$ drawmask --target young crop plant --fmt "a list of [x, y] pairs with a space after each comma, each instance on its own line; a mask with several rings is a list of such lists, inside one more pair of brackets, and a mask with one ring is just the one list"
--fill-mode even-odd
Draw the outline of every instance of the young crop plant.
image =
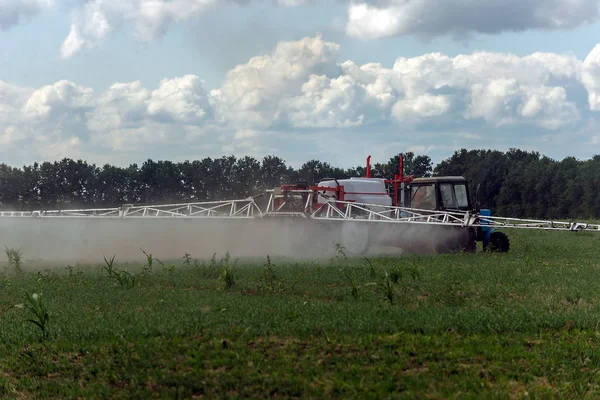
[[412, 278], [414, 283], [418, 286], [418, 282], [422, 277], [422, 273], [418, 265], [413, 263], [412, 263], [408, 269], [408, 272]]
[[222, 257], [220, 262], [222, 266], [223, 265], [229, 265], [231, 258], [230, 252], [228, 250], [223, 257]]
[[346, 272], [346, 277], [348, 280], [351, 286], [351, 295], [355, 298], [353, 299], [358, 300], [359, 296], [359, 293], [358, 286], [354, 280], [353, 280], [348, 272]]
[[70, 265], [69, 264], [66, 268], [68, 271], [68, 275], [69, 279], [75, 282], [80, 283], [82, 282], [83, 271], [79, 270], [80, 271], [75, 271], [74, 267]]
[[109, 277], [113, 275], [114, 271], [115, 271], [113, 266], [116, 255], [113, 255], [109, 262], [106, 258], [105, 256], [104, 259], [106, 266], [103, 267], [104, 270], [106, 270], [109, 276]]
[[577, 292], [573, 295], [569, 294], [566, 295], [565, 300], [570, 304], [573, 306], [578, 306], [582, 299], [581, 293]]
[[35, 293], [31, 295], [26, 292], [26, 299], [29, 304], [25, 303], [15, 305], [14, 307], [28, 310], [29, 312], [33, 314], [36, 319], [29, 319], [26, 321], [32, 323], [35, 325], [41, 330], [42, 340], [48, 339], [48, 330], [47, 326], [49, 321], [49, 314], [47, 310], [46, 306], [39, 294]]
[[[194, 258], [193, 260], [193, 264], [194, 268], [198, 269], [200, 268], [205, 267], [206, 264], [205, 261], [201, 261], [198, 259]], [[189, 264], [192, 265], [192, 263]]]
[[371, 277], [375, 277], [376, 275], [376, 271], [374, 266], [372, 262], [369, 258], [365, 257], [365, 260], [368, 262], [369, 266], [369, 273]]
[[391, 270], [389, 273], [390, 279], [391, 279], [393, 283], [397, 284], [402, 278], [402, 268], [401, 266], [397, 266], [395, 269], [391, 269]]
[[235, 286], [235, 277], [233, 271], [230, 266], [226, 266], [219, 278], [222, 282], [222, 286], [224, 290], [229, 290]]
[[267, 260], [265, 264], [264, 263], [265, 270], [263, 275], [267, 280], [270, 283], [277, 279], [276, 275], [273, 269], [274, 264], [272, 263], [269, 255], [267, 255]]
[[20, 248], [19, 249], [9, 248], [5, 246], [5, 252], [7, 256], [9, 264], [9, 265], [14, 266], [15, 270], [18, 275], [22, 274], [21, 262], [22, 258], [22, 252]]
[[122, 270], [124, 271], [115, 271], [113, 275], [114, 278], [119, 282], [120, 286], [125, 288], [127, 289], [131, 289], [135, 286], [136, 280], [136, 276], [126, 270]]
[[142, 273], [144, 276], [152, 272], [153, 261], [154, 259], [152, 255], [153, 254], [148, 254], [147, 252], [142, 249], [141, 250], [146, 257], [147, 261], [147, 264], [143, 267], [143, 271]]
[[175, 267], [172, 263], [168, 268], [164, 263], [164, 262], [157, 258], [153, 258], [154, 261], [158, 262], [161, 266], [163, 271], [166, 272], [173, 272], [175, 268]]
[[261, 275], [263, 283], [263, 287], [268, 291], [274, 291], [275, 289], [282, 290], [282, 283], [279, 279], [273, 268], [276, 264], [273, 264], [269, 255], [267, 255], [267, 260], [264, 265], [264, 268]]
[[42, 281], [50, 283], [51, 282], [55, 282], [59, 277], [57, 273], [50, 268], [47, 268], [42, 271], [38, 271], [36, 274], [37, 278], [37, 282], [42, 282]]
[[382, 285], [386, 299], [388, 300], [390, 304], [393, 304], [394, 300], [394, 296], [395, 294], [392, 280], [390, 276], [386, 271], [385, 274], [382, 284]]
[[344, 246], [338, 242], [335, 246], [335, 252], [336, 254], [334, 260], [339, 262], [340, 261], [344, 261], [348, 259], [345, 249], [346, 251], [345, 246]]
[[112, 278], [116, 279], [120, 286], [125, 288], [130, 289], [134, 287], [136, 282], [136, 276], [126, 270], [120, 271], [114, 268], [114, 264], [115, 254], [109, 261], [104, 257], [106, 266], [102, 268], [108, 272], [109, 279]]
[[142, 276], [146, 276], [150, 273], [152, 272], [153, 265], [154, 261], [158, 262], [161, 266], [163, 271], [166, 272], [170, 272], [168, 273], [174, 272], [175, 266], [174, 264], [169, 265], [171, 266], [166, 266], [163, 261], [157, 258], [153, 257], [153, 255], [148, 253], [142, 249], [141, 249], [147, 259], [146, 265], [143, 267], [142, 272]]
[[229, 251], [227, 251], [224, 256], [220, 259], [219, 264], [221, 266], [229, 267], [231, 265], [234, 267], [236, 266], [239, 261], [239, 258], [234, 260], [233, 264], [231, 264], [231, 259], [231, 255]]
[[175, 271], [175, 264], [171, 263], [168, 267], [163, 263], [161, 262], [162, 267], [164, 272], [171, 274]]

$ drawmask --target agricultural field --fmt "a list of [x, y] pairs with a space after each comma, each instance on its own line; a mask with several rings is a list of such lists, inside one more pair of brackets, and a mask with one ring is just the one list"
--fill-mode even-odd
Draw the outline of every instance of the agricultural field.
[[122, 264], [110, 254], [93, 265], [57, 265], [51, 268], [28, 267], [27, 254], [9, 253], [11, 259], [0, 278], [0, 397], [10, 399], [33, 398], [264, 398], [365, 398], [446, 398], [597, 397], [600, 393], [600, 233], [587, 232], [569, 233], [507, 230], [512, 246], [510, 254], [457, 254], [424, 256], [347, 258], [341, 248], [332, 259], [316, 262], [266, 257], [240, 261], [232, 254], [216, 254], [213, 259], [197, 260], [191, 253], [175, 260], [164, 260], [148, 248], [137, 263]]

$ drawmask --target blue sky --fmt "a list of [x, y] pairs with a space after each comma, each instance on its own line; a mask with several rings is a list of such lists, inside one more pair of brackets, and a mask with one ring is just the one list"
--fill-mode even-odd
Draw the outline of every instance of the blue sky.
[[[240, 6], [209, 0], [177, 0], [173, 9], [164, 1], [151, 10], [143, 0], [122, 4], [112, 1], [8, 0], [0, 14], [0, 143], [3, 162], [16, 165], [68, 157], [125, 165], [149, 158], [179, 160], [227, 155], [260, 157], [277, 153], [294, 166], [315, 158], [343, 166], [361, 165], [368, 154], [381, 161], [406, 150], [429, 154], [435, 161], [449, 157], [456, 148], [520, 148], [537, 151], [559, 159], [570, 155], [586, 159], [599, 152], [600, 137], [596, 127], [600, 105], [600, 55], [593, 51], [600, 33], [597, 1], [583, 0], [565, 10], [566, 0], [520, 2], [492, 0], [455, 0], [426, 15], [433, 0], [414, 0], [409, 8], [403, 0], [393, 0], [385, 7], [369, 0], [351, 2], [327, 0], [288, 7], [258, 0]], [[92, 46], [71, 47], [67, 57], [60, 48], [72, 32]], [[363, 6], [366, 13], [349, 25], [347, 19], [352, 6]], [[538, 52], [551, 53], [551, 57], [534, 55]], [[366, 63], [382, 64], [364, 69]]]

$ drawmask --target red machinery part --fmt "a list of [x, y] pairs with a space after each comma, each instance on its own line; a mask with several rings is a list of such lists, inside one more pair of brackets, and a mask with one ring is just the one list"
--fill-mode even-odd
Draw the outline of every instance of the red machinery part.
[[[283, 184], [280, 188], [284, 195], [283, 198], [277, 199], [275, 204], [275, 208], [280, 207], [283, 202], [286, 201], [286, 196], [290, 191], [301, 190], [310, 190], [316, 195], [320, 192], [323, 194], [326, 192], [333, 192], [332, 195], [339, 201], [345, 201], [345, 195], [389, 195], [389, 193], [354, 192], [346, 192], [343, 185], [338, 186], [334, 188], [330, 187], [314, 186], [308, 187], [304, 185], [292, 184]], [[399, 206], [399, 192], [401, 183], [411, 183], [415, 175], [403, 176], [403, 162], [404, 154], [399, 154], [399, 173], [395, 174], [393, 179], [385, 179], [384, 184], [393, 184], [394, 190], [392, 196], [393, 206]], [[371, 158], [371, 154], [366, 159], [366, 178], [372, 179]], [[317, 196], [313, 196], [313, 204], [309, 206], [314, 210], [318, 210], [323, 204], [318, 203]], [[301, 195], [304, 203], [302, 207], [305, 207], [307, 199], [307, 193], [294, 193], [298, 196]], [[304, 209], [300, 210], [296, 209], [293, 211], [308, 211]]]

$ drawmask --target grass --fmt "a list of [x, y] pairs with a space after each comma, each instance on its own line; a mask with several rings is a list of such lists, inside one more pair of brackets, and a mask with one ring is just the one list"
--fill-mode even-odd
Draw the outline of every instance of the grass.
[[[120, 265], [118, 255], [99, 261], [97, 266], [64, 266], [32, 273], [23, 262], [19, 274], [8, 266], [0, 281], [0, 398], [239, 398], [245, 397], [312, 398], [396, 397], [417, 398], [519, 398], [523, 397], [596, 398], [600, 393], [600, 234], [508, 231], [512, 247], [511, 254], [460, 254], [437, 256], [348, 258], [342, 249], [328, 262], [312, 263], [279, 259], [235, 260], [228, 254], [198, 261], [189, 253], [176, 260], [158, 261], [147, 248], [137, 265]], [[14, 305], [31, 304], [30, 312]], [[152, 260], [159, 262], [163, 268], [152, 268]], [[42, 326], [29, 322], [33, 315]]]

